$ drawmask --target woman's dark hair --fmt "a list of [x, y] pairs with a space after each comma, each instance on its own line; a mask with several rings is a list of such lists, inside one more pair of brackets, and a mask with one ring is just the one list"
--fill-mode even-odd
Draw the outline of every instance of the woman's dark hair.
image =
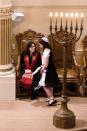
[[48, 42], [44, 41], [43, 39], [39, 39], [39, 41], [38, 42], [43, 45], [44, 49], [47, 48], [51, 49], [51, 47]]
[[35, 43], [31, 41], [30, 40], [27, 44], [27, 50], [29, 50], [29, 47], [30, 49], [33, 43], [35, 46]]
[[[30, 57], [30, 52], [29, 47], [30, 49], [33, 43], [34, 45], [36, 44], [32, 41], [29, 41], [27, 44], [27, 48], [25, 52], [24, 53], [25, 55], [29, 55]], [[35, 47], [35, 52], [32, 54], [35, 55], [36, 49], [36, 45]]]

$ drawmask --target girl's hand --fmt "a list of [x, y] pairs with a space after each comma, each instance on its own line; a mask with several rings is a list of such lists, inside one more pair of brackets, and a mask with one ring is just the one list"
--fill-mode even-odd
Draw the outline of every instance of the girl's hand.
[[41, 67], [40, 73], [42, 74], [43, 70]]
[[28, 78], [33, 78], [33, 74], [24, 74], [23, 77]]
[[23, 77], [27, 77], [27, 74], [24, 74]]

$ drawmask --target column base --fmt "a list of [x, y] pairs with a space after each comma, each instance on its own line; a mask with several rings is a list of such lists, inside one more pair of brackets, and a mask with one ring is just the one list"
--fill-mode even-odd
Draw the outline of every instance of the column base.
[[0, 76], [6, 75], [4, 76], [11, 74], [15, 71], [15, 67], [11, 64], [7, 64], [9, 65], [0, 65]]
[[12, 70], [8, 72], [4, 72], [4, 75], [3, 73], [2, 75], [3, 72], [0, 72], [0, 100], [15, 100], [16, 98], [16, 74], [14, 70], [15, 68], [12, 69]]

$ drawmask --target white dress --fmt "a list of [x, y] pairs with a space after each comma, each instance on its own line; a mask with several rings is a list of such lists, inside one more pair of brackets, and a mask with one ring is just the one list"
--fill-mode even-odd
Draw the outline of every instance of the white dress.
[[[50, 49], [46, 48], [45, 48], [43, 53], [42, 56], [42, 67], [44, 65], [47, 57], [50, 53]], [[47, 70], [43, 70], [43, 72], [40, 80], [39, 83], [40, 86], [45, 86], [46, 85], [45, 82], [46, 74]]]

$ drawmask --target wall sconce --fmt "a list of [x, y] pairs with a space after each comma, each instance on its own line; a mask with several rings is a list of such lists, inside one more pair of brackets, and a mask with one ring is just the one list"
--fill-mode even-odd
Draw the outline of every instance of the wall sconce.
[[17, 22], [19, 22], [23, 20], [24, 16], [24, 14], [19, 12], [17, 13], [18, 12], [14, 12], [11, 17], [12, 19], [12, 21]]

